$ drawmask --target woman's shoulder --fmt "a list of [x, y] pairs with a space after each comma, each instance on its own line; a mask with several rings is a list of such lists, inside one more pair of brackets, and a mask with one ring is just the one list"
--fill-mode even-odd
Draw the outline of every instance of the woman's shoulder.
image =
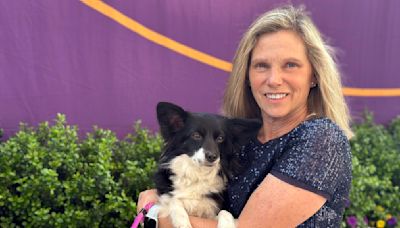
[[311, 119], [305, 121], [292, 131], [288, 139], [287, 148], [291, 148], [297, 150], [301, 154], [312, 154], [317, 155], [317, 154], [329, 157], [330, 156], [335, 156], [339, 154], [344, 155], [350, 157], [351, 150], [350, 147], [350, 143], [343, 130], [334, 122], [330, 119], [325, 117], [319, 117]]
[[292, 131], [292, 137], [299, 138], [297, 137], [305, 138], [303, 137], [312, 138], [318, 138], [319, 140], [324, 139], [337, 141], [348, 142], [348, 140], [344, 132], [335, 122], [330, 119], [326, 117], [315, 117], [307, 120], [302, 123]]
[[346, 136], [339, 126], [329, 119], [323, 117], [310, 119], [305, 121], [292, 131], [288, 139], [288, 143], [272, 169], [272, 174], [278, 177], [285, 176], [292, 178], [294, 185], [302, 186], [306, 184], [306, 189], [311, 186], [311, 191], [320, 194], [328, 199], [332, 198], [339, 182], [343, 181], [337, 176], [344, 177], [344, 181], [351, 180], [347, 177], [351, 176], [351, 152], [349, 142]]

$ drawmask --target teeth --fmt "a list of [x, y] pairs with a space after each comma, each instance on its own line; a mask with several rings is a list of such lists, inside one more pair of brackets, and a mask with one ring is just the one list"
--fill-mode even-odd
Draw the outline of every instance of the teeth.
[[280, 94], [266, 94], [267, 98], [272, 99], [280, 99], [285, 97], [286, 96], [288, 95], [286, 93], [282, 93]]

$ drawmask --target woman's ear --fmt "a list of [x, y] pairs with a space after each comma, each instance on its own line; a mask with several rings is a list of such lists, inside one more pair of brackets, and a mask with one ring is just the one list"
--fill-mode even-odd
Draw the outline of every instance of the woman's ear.
[[317, 86], [317, 85], [318, 84], [313, 81], [311, 81], [310, 86], [310, 88], [313, 88]]
[[317, 78], [315, 74], [313, 74], [311, 79], [310, 88], [314, 88], [318, 86], [318, 82]]

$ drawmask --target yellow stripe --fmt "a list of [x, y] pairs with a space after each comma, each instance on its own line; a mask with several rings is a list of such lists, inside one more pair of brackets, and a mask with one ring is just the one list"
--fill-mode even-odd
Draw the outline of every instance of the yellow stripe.
[[99, 0], [80, 0], [84, 3], [94, 9], [116, 21], [127, 28], [149, 40], [155, 43], [165, 47], [185, 56], [222, 70], [229, 72], [231, 71], [231, 63], [214, 57], [203, 52], [197, 50], [175, 41], [150, 29], [146, 27], [126, 16], [121, 13], [110, 6]]
[[[183, 44], [175, 41], [146, 27], [118, 11], [100, 0], [80, 0], [85, 4], [117, 22], [130, 30], [151, 41], [178, 53], [221, 70], [228, 72], [232, 70], [232, 65], [228, 62], [199, 51]], [[394, 88], [382, 89], [374, 88], [353, 88], [347, 87], [342, 89], [345, 96], [377, 97], [389, 97], [400, 96], [400, 88]]]
[[373, 88], [355, 88], [345, 87], [347, 88], [343, 88], [343, 91], [344, 95], [348, 96], [352, 96], [371, 97], [391, 97], [400, 96], [400, 89], [398, 88], [389, 88], [385, 89]]

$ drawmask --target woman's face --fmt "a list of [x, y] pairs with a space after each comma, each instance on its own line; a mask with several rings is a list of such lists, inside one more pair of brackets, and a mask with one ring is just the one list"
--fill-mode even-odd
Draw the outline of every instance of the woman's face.
[[249, 68], [249, 79], [252, 93], [259, 107], [260, 107], [263, 120], [289, 119], [307, 115], [307, 99], [311, 86], [311, 82], [316, 80], [312, 76], [312, 68], [306, 54], [306, 49], [302, 40], [294, 31], [283, 30], [274, 33], [261, 35], [258, 40], [252, 52], [251, 61]]

